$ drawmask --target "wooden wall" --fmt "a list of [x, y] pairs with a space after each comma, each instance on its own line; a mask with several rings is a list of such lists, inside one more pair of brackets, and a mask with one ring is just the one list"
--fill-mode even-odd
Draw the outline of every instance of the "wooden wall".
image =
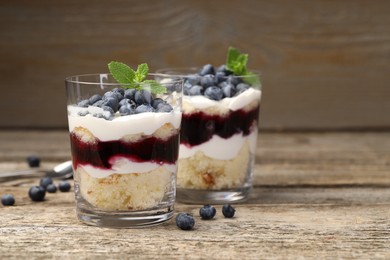
[[173, 0], [114, 0], [110, 1], [50, 0], [0, 0], [0, 117], [0, 128], [14, 127], [66, 128], [66, 122], [64, 78], [70, 75], [108, 71], [106, 65], [110, 60], [120, 60], [133, 66], [147, 61], [152, 70], [164, 67], [181, 66], [199, 66], [206, 63], [224, 64], [227, 46], [235, 46], [250, 55], [250, 66], [263, 72], [263, 96], [260, 125], [264, 129], [371, 129], [390, 128], [390, 0], [349, 0], [329, 1], [293, 0], [277, 1], [243, 0], [239, 1]]

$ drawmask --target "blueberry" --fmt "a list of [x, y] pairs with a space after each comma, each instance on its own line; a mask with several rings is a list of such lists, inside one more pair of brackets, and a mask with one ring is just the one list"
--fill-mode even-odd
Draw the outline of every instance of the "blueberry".
[[216, 214], [216, 210], [213, 206], [209, 205], [204, 205], [201, 209], [200, 207], [199, 213], [202, 219], [207, 220], [213, 219]]
[[130, 104], [129, 103], [131, 99], [125, 98], [124, 98], [119, 102], [119, 106], [122, 106], [126, 104]]
[[53, 184], [53, 182], [52, 178], [48, 177], [44, 177], [40, 179], [40, 181], [39, 185], [44, 188], [46, 189], [48, 185]]
[[203, 87], [198, 85], [194, 85], [190, 90], [189, 88], [188, 95], [194, 96], [197, 95], [202, 95]]
[[137, 114], [141, 113], [150, 112], [155, 112], [155, 110], [151, 105], [145, 104], [141, 104], [143, 105], [138, 106], [135, 110]]
[[135, 93], [138, 91], [135, 89], [128, 89], [126, 90], [125, 90], [124, 94], [124, 98], [125, 98], [129, 99], [134, 100]]
[[222, 99], [223, 98], [223, 94], [222, 90], [218, 87], [214, 86], [211, 86], [205, 90], [204, 95], [210, 99], [218, 101]]
[[129, 104], [126, 104], [122, 105], [119, 109], [119, 113], [123, 116], [134, 114], [136, 113], [136, 112], [133, 106]]
[[222, 86], [222, 91], [224, 95], [224, 97], [230, 97], [234, 96], [235, 92], [235, 88], [232, 84], [228, 83], [223, 87]]
[[213, 66], [211, 64], [207, 64], [205, 65], [200, 69], [199, 74], [199, 75], [203, 76], [213, 74], [215, 74], [215, 70]]
[[219, 72], [225, 73], [223, 74], [227, 76], [232, 74], [232, 72], [228, 70], [225, 64], [220, 66], [216, 69], [216, 73]]
[[119, 92], [110, 91], [106, 92], [103, 96], [103, 99], [113, 98], [117, 99], [118, 103], [122, 98], [123, 100], [123, 97]]
[[57, 188], [55, 184], [50, 184], [46, 187], [46, 191], [50, 193], [55, 193], [57, 190]]
[[101, 107], [107, 106], [111, 107], [114, 111], [117, 111], [119, 107], [119, 103], [118, 99], [115, 98], [111, 96], [103, 100], [102, 106]]
[[59, 190], [62, 192], [68, 192], [71, 188], [71, 186], [69, 182], [65, 181], [61, 181], [58, 186]]
[[84, 111], [80, 111], [76, 114], [78, 115], [81, 116], [85, 116], [90, 113], [86, 110]]
[[40, 165], [40, 158], [38, 156], [34, 155], [31, 155], [27, 157], [27, 162], [30, 167], [39, 167]]
[[223, 72], [216, 72], [215, 76], [216, 78], [216, 82], [219, 83], [223, 82], [227, 79], [225, 73]]
[[165, 104], [166, 102], [160, 98], [156, 98], [152, 100], [151, 104], [153, 108], [158, 109], [158, 106], [162, 104]]
[[36, 201], [43, 201], [46, 193], [45, 188], [44, 188], [40, 186], [32, 186], [29, 190], [28, 194], [31, 199], [31, 200]]
[[204, 75], [206, 76], [202, 77], [200, 81], [202, 87], [203, 86], [205, 88], [215, 85], [217, 83], [216, 79], [214, 75]]
[[96, 102], [92, 104], [92, 106], [99, 107], [103, 106], [103, 103], [106, 101], [102, 100], [100, 100], [96, 101]]
[[150, 92], [145, 90], [140, 90], [136, 92], [134, 98], [135, 102], [139, 105], [146, 104], [150, 104], [152, 100], [152, 96]]
[[79, 107], [87, 107], [91, 104], [90, 103], [88, 99], [84, 100], [82, 100], [76, 105]]
[[229, 204], [225, 204], [224, 206], [223, 204], [222, 211], [223, 215], [227, 218], [231, 218], [233, 217], [235, 213], [235, 209]]
[[193, 216], [187, 213], [179, 213], [176, 217], [176, 224], [180, 229], [185, 230], [190, 230], [194, 227], [195, 223]]
[[199, 75], [189, 75], [186, 77], [186, 81], [184, 82], [188, 82], [191, 85], [195, 85], [199, 84], [200, 80], [200, 79]]
[[95, 104], [96, 102], [101, 100], [103, 98], [98, 94], [96, 94], [92, 96], [89, 98], [89, 104]]
[[170, 112], [174, 109], [170, 106], [172, 105], [170, 105], [166, 103], [167, 104], [160, 104], [158, 107], [157, 112]]
[[229, 75], [227, 78], [227, 82], [233, 84], [235, 86], [241, 82], [241, 80], [237, 77], [233, 75]]
[[115, 93], [119, 93], [122, 97], [122, 99], [125, 93], [125, 90], [122, 88], [115, 88], [111, 91]]
[[4, 206], [10, 206], [14, 205], [15, 201], [14, 196], [10, 194], [6, 194], [1, 197], [1, 201]]
[[250, 88], [251, 87], [247, 84], [243, 83], [239, 83], [236, 87], [236, 94], [239, 94]]

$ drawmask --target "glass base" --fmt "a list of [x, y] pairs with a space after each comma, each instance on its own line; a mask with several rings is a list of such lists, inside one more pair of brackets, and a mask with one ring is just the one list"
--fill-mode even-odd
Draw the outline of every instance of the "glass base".
[[168, 208], [167, 211], [157, 210], [152, 211], [150, 210], [146, 211], [128, 212], [110, 212], [92, 211], [81, 208], [77, 208], [77, 215], [79, 220], [86, 224], [95, 226], [117, 228], [139, 228], [157, 225], [165, 222], [172, 218], [174, 213], [173, 208]]
[[239, 189], [219, 190], [203, 190], [187, 189], [177, 188], [177, 194], [176, 199], [180, 202], [190, 204], [216, 204], [235, 203], [239, 203], [245, 201], [248, 197], [251, 191], [251, 187], [244, 187]]

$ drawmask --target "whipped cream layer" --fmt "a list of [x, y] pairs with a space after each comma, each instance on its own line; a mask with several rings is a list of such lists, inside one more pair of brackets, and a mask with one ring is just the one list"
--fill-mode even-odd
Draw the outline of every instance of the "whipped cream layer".
[[229, 160], [237, 156], [242, 147], [246, 141], [249, 143], [250, 151], [253, 155], [256, 151], [257, 137], [258, 131], [257, 127], [254, 127], [249, 135], [243, 137], [242, 133], [237, 134], [227, 139], [222, 138], [216, 135], [215, 135], [208, 141], [199, 145], [190, 147], [180, 143], [179, 154], [179, 159], [183, 159], [188, 158], [192, 156], [199, 151], [211, 158], [219, 160]]
[[142, 133], [146, 135], [151, 135], [158, 129], [165, 124], [169, 123], [173, 125], [176, 129], [180, 129], [181, 117], [181, 112], [177, 111], [173, 111], [169, 113], [156, 113], [150, 112], [137, 114], [126, 116], [120, 116], [110, 120], [95, 117], [90, 114], [83, 116], [77, 114], [87, 109], [69, 105], [68, 108], [68, 113], [69, 131], [72, 132], [77, 127], [82, 127], [87, 129], [97, 138], [102, 141], [108, 141], [121, 139], [123, 136]]
[[232, 111], [236, 111], [243, 108], [254, 101], [259, 100], [260, 102], [262, 92], [259, 89], [249, 88], [238, 96], [230, 98], [225, 98], [219, 101], [212, 100], [204, 96], [183, 96], [183, 111], [186, 113], [190, 113], [195, 110], [200, 110], [209, 108], [214, 107], [222, 112]]
[[104, 169], [98, 168], [88, 164], [79, 164], [76, 168], [82, 168], [86, 172], [92, 177], [97, 178], [105, 178], [113, 174], [125, 174], [140, 173], [144, 173], [152, 171], [161, 167], [164, 167], [167, 171], [172, 172], [176, 172], [177, 168], [177, 164], [162, 164], [147, 162], [134, 162], [123, 157], [117, 157], [113, 163], [111, 169]]

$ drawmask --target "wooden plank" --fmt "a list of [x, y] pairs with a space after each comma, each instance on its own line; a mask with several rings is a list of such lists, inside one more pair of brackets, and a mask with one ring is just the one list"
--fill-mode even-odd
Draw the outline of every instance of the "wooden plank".
[[162, 258], [231, 258], [242, 257], [246, 259], [273, 258], [281, 259], [312, 258], [377, 258], [384, 259], [390, 257], [390, 220], [388, 216], [390, 212], [390, 189], [372, 188], [331, 188], [315, 189], [297, 188], [291, 189], [259, 188], [255, 190], [253, 199], [245, 204], [236, 205], [237, 215], [232, 219], [224, 219], [220, 213], [221, 207], [217, 205], [217, 217], [210, 221], [202, 221], [198, 215], [199, 205], [176, 204], [176, 212], [188, 212], [194, 215], [196, 223], [194, 230], [189, 232], [179, 230], [173, 220], [163, 225], [144, 229], [102, 229], [81, 224], [75, 217], [73, 193], [64, 193], [48, 194], [46, 201], [39, 203], [31, 202], [27, 197], [27, 185], [17, 187], [11, 186], [5, 188], [5, 192], [14, 192], [17, 200], [16, 207], [1, 207], [0, 222], [0, 256], [4, 259], [19, 259], [28, 256], [32, 258], [95, 258]]
[[226, 2], [222, 5], [217, 1], [181, 1], [177, 0], [161, 1], [96, 1], [92, 4], [73, 0], [48, 1], [4, 0], [0, 6], [0, 58], [0, 79], [2, 91], [0, 98], [1, 127], [66, 127], [65, 94], [63, 80], [66, 76], [107, 71], [106, 64], [112, 60], [121, 60], [133, 66], [142, 62], [148, 62], [152, 70], [163, 67], [182, 66], [199, 66], [205, 63], [224, 63], [227, 46], [233, 45], [250, 54], [250, 66], [262, 70], [264, 89], [260, 126], [264, 129], [329, 129], [352, 128], [390, 128], [390, 82], [388, 61], [390, 56], [390, 2], [385, 0], [371, 1], [364, 0], [352, 1], [262, 1]]

